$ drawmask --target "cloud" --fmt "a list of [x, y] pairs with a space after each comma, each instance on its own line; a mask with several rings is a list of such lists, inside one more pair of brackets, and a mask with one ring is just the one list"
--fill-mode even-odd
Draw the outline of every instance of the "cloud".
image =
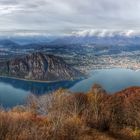
[[124, 31], [120, 30], [114, 30], [102, 29], [104, 30], [98, 29], [88, 29], [90, 30], [86, 30], [76, 31], [72, 32], [72, 35], [77, 36], [95, 36], [100, 37], [104, 37], [108, 36], [106, 37], [121, 36], [132, 37], [136, 36], [140, 36], [140, 30], [122, 30]]
[[[110, 30], [116, 32], [119, 30], [125, 35], [126, 30], [130, 30], [126, 34], [134, 34], [132, 30], [140, 30], [140, 1], [138, 0], [119, 0], [115, 1], [111, 0], [58, 0], [31, 0], [33, 1], [25, 0], [0, 0], [0, 30], [17, 30], [15, 29], [24, 30], [24, 29], [31, 30], [45, 30], [50, 33], [70, 33], [74, 31], [80, 31], [84, 30], [83, 32], [87, 32], [86, 30], [91, 30], [89, 34], [98, 34], [102, 36], [105, 34], [111, 35], [112, 33], [107, 31]], [[102, 32], [96, 31], [96, 29], [102, 30]]]

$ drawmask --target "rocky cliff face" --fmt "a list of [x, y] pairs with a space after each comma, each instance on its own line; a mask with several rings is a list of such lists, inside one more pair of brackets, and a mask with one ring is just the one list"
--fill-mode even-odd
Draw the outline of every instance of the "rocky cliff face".
[[77, 78], [83, 76], [83, 74], [77, 70], [68, 65], [62, 58], [51, 55], [47, 55], [37, 52], [38, 53], [34, 53], [21, 58], [17, 58], [6, 62], [3, 64], [2, 65], [0, 70], [2, 75], [10, 76], [14, 77], [27, 79], [34, 80], [50, 81], [65, 80], [69, 80]]

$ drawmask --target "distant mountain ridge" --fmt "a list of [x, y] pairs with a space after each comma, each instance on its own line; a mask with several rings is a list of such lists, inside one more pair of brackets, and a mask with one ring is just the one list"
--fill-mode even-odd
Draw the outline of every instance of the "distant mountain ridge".
[[111, 36], [98, 37], [100, 36], [79, 36], [73, 35], [71, 36], [67, 36], [59, 38], [55, 39], [57, 40], [52, 41], [52, 44], [73, 44], [88, 45], [95, 45], [93, 44], [100, 45], [122, 45], [122, 46], [130, 44], [128, 45], [140, 45], [140, 36], [130, 37], [118, 35], [113, 36], [109, 37]]
[[109, 45], [125, 46], [128, 45], [140, 45], [140, 36], [126, 36], [120, 35], [108, 36], [104, 36], [88, 35], [82, 36], [84, 35], [67, 35], [69, 36], [53, 37], [25, 37], [27, 36], [21, 37], [11, 37], [7, 39], [0, 39], [0, 45], [2, 45], [6, 47], [23, 47], [28, 47], [29, 44], [44, 45], [73, 45], [71, 44], [78, 45], [104, 45], [102, 46]]
[[51, 81], [68, 80], [75, 79], [80, 77], [84, 75], [83, 74], [66, 63], [62, 58], [52, 55], [48, 55], [38, 52], [23, 56], [25, 57], [22, 57], [13, 59], [5, 62], [1, 64], [1, 68], [0, 71], [1, 75], [3, 75], [13, 77], [26, 79], [31, 80]]
[[17, 47], [19, 45], [13, 41], [9, 39], [3, 39], [1, 40], [0, 41], [0, 48], [1, 46], [4, 47]]
[[56, 36], [22, 36], [24, 37], [19, 36], [15, 36], [7, 38], [6, 37], [0, 38], [0, 44], [6, 43], [7, 44], [17, 44], [23, 46], [21, 45], [34, 44], [68, 44], [81, 44], [83, 45], [88, 44], [107, 45], [120, 44], [124, 45], [129, 44], [140, 44], [140, 36], [138, 35], [132, 36], [128, 36], [116, 34], [111, 36], [106, 35], [102, 36], [94, 35], [81, 35], [71, 34], [73, 35]]

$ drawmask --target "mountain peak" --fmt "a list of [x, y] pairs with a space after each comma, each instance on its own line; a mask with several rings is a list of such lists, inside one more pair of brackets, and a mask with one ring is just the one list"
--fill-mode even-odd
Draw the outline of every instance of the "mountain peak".
[[51, 81], [72, 80], [70, 79], [80, 78], [83, 74], [68, 64], [60, 57], [59, 57], [52, 55], [47, 55], [39, 52], [35, 52], [35, 53], [30, 54], [22, 57], [16, 58], [12, 60], [5, 62], [5, 65], [1, 67], [0, 72], [5, 75], [7, 76], [19, 78], [32, 80]]

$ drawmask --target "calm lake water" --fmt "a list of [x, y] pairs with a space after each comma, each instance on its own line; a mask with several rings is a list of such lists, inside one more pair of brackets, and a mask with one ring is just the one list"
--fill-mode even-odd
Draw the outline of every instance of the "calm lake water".
[[61, 87], [70, 89], [71, 91], [80, 92], [85, 92], [89, 90], [93, 85], [95, 83], [100, 84], [107, 92], [112, 93], [119, 91], [130, 86], [140, 86], [140, 71], [135, 71], [128, 69], [102, 69], [100, 70], [95, 70], [90, 72], [89, 77], [89, 78], [83, 80], [67, 81], [51, 83], [45, 83], [26, 81], [18, 80], [7, 78], [0, 78], [0, 104], [5, 107], [12, 107], [19, 104], [24, 104], [27, 98], [30, 94], [31, 93], [38, 95], [46, 94], [57, 89]]
[[91, 71], [88, 78], [77, 83], [71, 88], [69, 88], [73, 91], [81, 92], [85, 92], [89, 90], [93, 85], [95, 83], [100, 84], [107, 92], [112, 93], [116, 92], [128, 87], [133, 86], [140, 86], [140, 71], [136, 71], [128, 69], [115, 68], [113, 69], [104, 69], [93, 71]]
[[64, 88], [68, 89], [74, 85], [81, 80], [70, 81], [66, 81], [50, 83], [40, 82], [35, 82], [20, 80], [15, 79], [7, 78], [0, 77], [0, 105], [6, 108], [8, 107], [12, 107], [18, 105], [24, 104], [25, 103], [27, 99], [30, 94], [40, 95], [44, 94], [49, 93], [56, 90], [60, 88]]

